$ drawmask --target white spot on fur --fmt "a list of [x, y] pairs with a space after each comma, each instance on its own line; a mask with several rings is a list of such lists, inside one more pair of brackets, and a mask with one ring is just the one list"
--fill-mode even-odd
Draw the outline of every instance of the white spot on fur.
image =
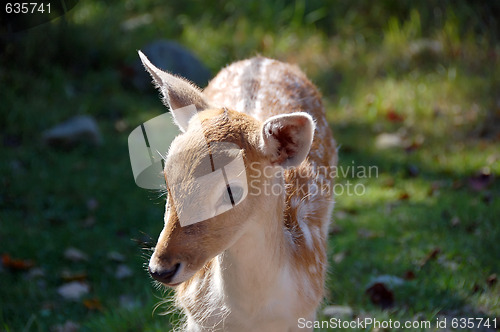
[[301, 219], [299, 216], [298, 221], [298, 223], [304, 237], [306, 244], [306, 246], [310, 249], [314, 248], [313, 247], [313, 241], [311, 233], [308, 226], [304, 221], [304, 219]]
[[317, 269], [315, 265], [309, 265], [308, 269], [310, 273], [315, 274], [317, 273]]
[[293, 237], [289, 229], [284, 228], [284, 232], [285, 240], [294, 250], [296, 249], [295, 244]]
[[[263, 100], [265, 94], [259, 93], [257, 93], [257, 96], [255, 102], [254, 109], [255, 107], [253, 116], [258, 119], [262, 121], [265, 120], [265, 119], [267, 115], [262, 114], [264, 110], [262, 106], [263, 105], [265, 105], [266, 101], [267, 100]], [[259, 69], [259, 77], [262, 77], [268, 70], [268, 66], [274, 61], [266, 58], [262, 60], [261, 65]]]
[[314, 291], [311, 283], [308, 277], [304, 272], [301, 276], [302, 289], [304, 293], [305, 297], [310, 299], [314, 298]]
[[291, 208], [295, 209], [299, 207], [300, 203], [300, 198], [296, 196], [293, 196], [291, 199], [291, 204], [290, 202]]
[[332, 214], [334, 207], [334, 205], [335, 203], [333, 199], [329, 202], [329, 204], [327, 209], [327, 213], [326, 220], [323, 221], [322, 226], [322, 230], [321, 228], [322, 234], [325, 238], [326, 237], [328, 233], [329, 226], [332, 218]]
[[313, 236], [313, 239], [317, 239], [319, 240], [322, 236], [322, 235], [319, 228], [315, 225], [311, 225], [310, 228], [311, 232]]

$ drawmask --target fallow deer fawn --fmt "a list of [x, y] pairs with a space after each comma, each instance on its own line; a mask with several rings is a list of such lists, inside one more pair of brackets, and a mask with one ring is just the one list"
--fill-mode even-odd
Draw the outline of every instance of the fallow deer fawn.
[[[220, 142], [230, 143], [241, 151], [247, 182], [238, 184], [248, 189], [246, 197], [232, 207], [223, 213], [210, 215], [206, 220], [183, 226], [179, 219], [179, 203], [174, 203], [170, 191], [167, 197], [164, 226], [149, 262], [149, 272], [153, 278], [176, 291], [175, 299], [186, 315], [186, 331], [298, 331], [298, 318], [314, 319], [316, 310], [323, 296], [326, 267], [326, 242], [333, 206], [331, 185], [334, 175], [331, 171], [337, 163], [336, 145], [325, 117], [325, 111], [318, 91], [297, 67], [266, 58], [258, 57], [234, 63], [221, 71], [203, 92], [185, 80], [171, 75], [155, 67], [143, 54], [139, 52], [143, 64], [162, 93], [166, 105], [173, 110], [193, 104], [198, 112], [196, 122], [191, 114], [173, 113], [174, 121], [182, 132], [172, 143], [165, 160], [165, 173], [168, 191], [173, 183], [190, 183], [195, 175], [195, 169], [210, 152], [210, 146]], [[218, 204], [226, 192], [226, 186], [215, 184], [198, 189], [197, 197], [206, 197], [200, 204]], [[183, 195], [188, 195], [191, 187], [187, 185]]]

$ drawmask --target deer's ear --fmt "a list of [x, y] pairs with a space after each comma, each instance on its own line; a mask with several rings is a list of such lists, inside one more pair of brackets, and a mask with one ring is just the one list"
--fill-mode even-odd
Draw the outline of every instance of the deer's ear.
[[[138, 51], [141, 60], [144, 66], [149, 73], [151, 75], [156, 86], [161, 92], [163, 96], [163, 101], [166, 106], [170, 108], [175, 122], [184, 133], [187, 129], [189, 121], [196, 111], [201, 111], [209, 107], [208, 103], [201, 92], [201, 90], [185, 79], [177, 77], [162, 70], [153, 65], [145, 55], [140, 51]], [[195, 106], [195, 112], [190, 106]]]
[[297, 166], [305, 159], [310, 149], [312, 142], [315, 128], [315, 124], [312, 118], [309, 114], [302, 112], [285, 114], [272, 117], [268, 119], [263, 123], [261, 131], [261, 148], [264, 154], [268, 156], [273, 164], [281, 166], [285, 168]]

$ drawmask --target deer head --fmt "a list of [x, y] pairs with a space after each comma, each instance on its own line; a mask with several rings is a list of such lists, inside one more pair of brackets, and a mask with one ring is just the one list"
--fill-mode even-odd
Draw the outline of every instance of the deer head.
[[213, 258], [232, 246], [252, 224], [263, 222], [274, 208], [280, 214], [284, 199], [284, 191], [278, 194], [262, 190], [263, 186], [282, 182], [279, 171], [300, 165], [309, 153], [315, 126], [310, 114], [299, 112], [275, 116], [262, 122], [246, 114], [222, 107], [212, 106], [199, 89], [187, 81], [156, 68], [140, 51], [141, 60], [162, 94], [165, 105], [170, 108], [175, 122], [182, 132], [172, 143], [166, 156], [164, 170], [168, 191], [163, 228], [149, 263], [149, 271], [153, 278], [169, 286], [175, 286], [189, 279]]

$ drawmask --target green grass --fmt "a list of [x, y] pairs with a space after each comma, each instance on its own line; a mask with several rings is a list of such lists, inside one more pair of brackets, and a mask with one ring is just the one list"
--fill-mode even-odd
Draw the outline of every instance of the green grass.
[[[284, 1], [275, 3], [231, 1], [224, 5], [216, 1], [201, 3], [186, 1], [171, 6], [154, 0], [137, 2], [116, 2], [82, 1], [64, 18], [5, 39], [5, 48], [0, 57], [1, 104], [0, 131], [2, 138], [0, 172], [0, 253], [33, 262], [42, 275], [0, 267], [0, 331], [47, 331], [70, 320], [80, 325], [82, 331], [164, 331], [179, 323], [177, 315], [159, 316], [166, 306], [155, 308], [163, 294], [154, 288], [144, 268], [150, 248], [162, 228], [163, 201], [156, 193], [142, 190], [134, 185], [128, 157], [127, 136], [137, 125], [165, 111], [152, 87], [150, 93], [135, 91], [121, 69], [137, 57], [135, 51], [152, 40], [166, 37], [177, 40], [197, 54], [213, 73], [234, 60], [260, 54], [299, 64], [323, 92], [329, 122], [340, 147], [340, 166], [377, 166], [378, 177], [337, 179], [365, 186], [364, 196], [338, 195], [334, 214], [336, 230], [331, 236], [329, 249], [330, 269], [324, 305], [349, 305], [357, 316], [399, 320], [427, 319], [435, 322], [436, 317], [500, 317], [500, 284], [488, 285], [486, 279], [499, 273], [500, 159], [500, 86], [498, 6], [443, 1], [431, 7], [406, 1], [361, 2]], [[69, 151], [44, 147], [40, 139], [42, 131], [75, 114], [90, 114], [97, 119], [105, 141], [101, 147], [81, 146]], [[372, 303], [365, 290], [371, 279], [382, 274], [403, 277], [411, 270], [416, 277], [393, 289], [395, 305], [385, 310]], [[64, 301], [57, 293], [65, 272], [84, 273], [91, 290], [81, 301]], [[381, 150], [375, 143], [382, 133], [398, 134], [402, 140], [401, 146]], [[480, 172], [493, 174], [494, 183], [477, 192], [469, 185], [470, 179]], [[125, 20], [149, 14], [152, 22], [124, 32], [121, 25]], [[68, 246], [77, 248], [88, 254], [88, 261], [72, 262], [63, 257]], [[134, 271], [130, 278], [116, 279], [118, 265], [125, 264]], [[114, 251], [126, 256], [125, 263], [113, 262], [107, 256]], [[84, 299], [101, 303], [96, 309], [85, 305]], [[436, 258], [423, 263], [435, 248], [440, 250]], [[118, 120], [126, 124], [126, 130], [116, 129]], [[95, 210], [88, 202], [99, 202]]]

